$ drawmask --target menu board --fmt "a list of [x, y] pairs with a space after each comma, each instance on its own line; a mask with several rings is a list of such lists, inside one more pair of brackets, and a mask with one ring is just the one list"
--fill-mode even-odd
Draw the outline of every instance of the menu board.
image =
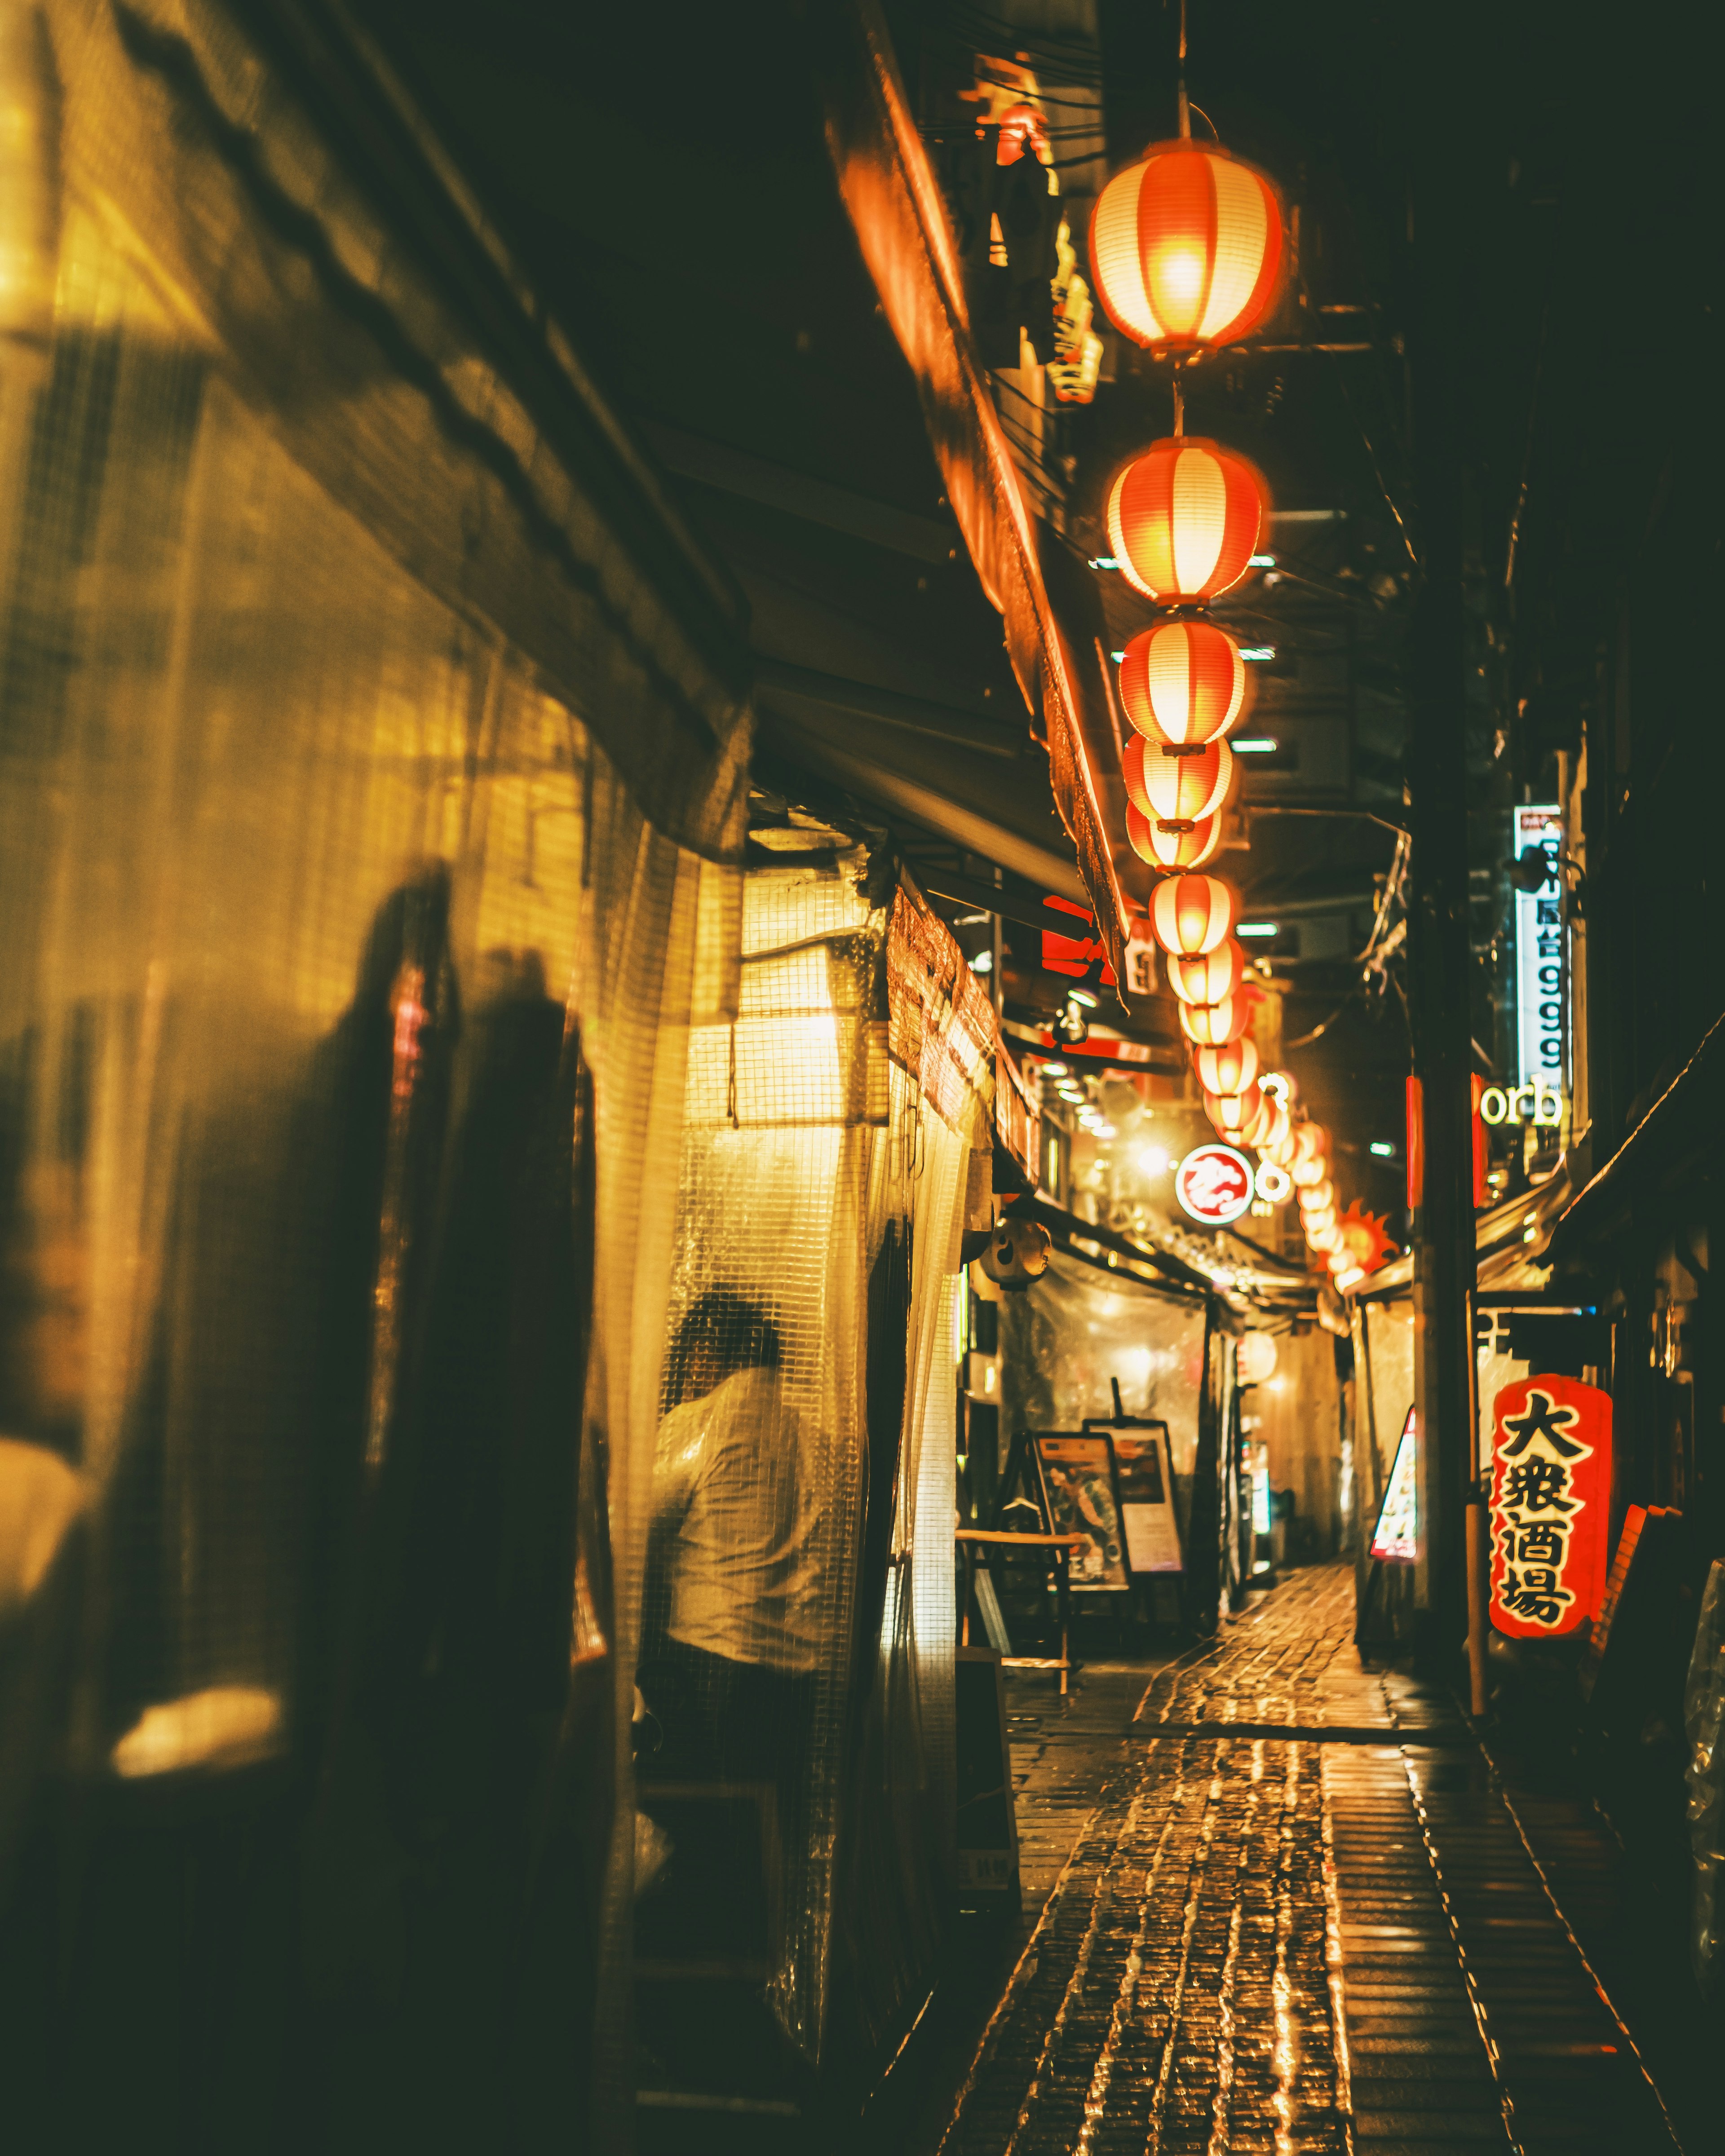
[[1184, 1567], [1175, 1505], [1168, 1424], [1158, 1422], [1096, 1430], [1108, 1437], [1114, 1453], [1128, 1569], [1134, 1574], [1180, 1573]]

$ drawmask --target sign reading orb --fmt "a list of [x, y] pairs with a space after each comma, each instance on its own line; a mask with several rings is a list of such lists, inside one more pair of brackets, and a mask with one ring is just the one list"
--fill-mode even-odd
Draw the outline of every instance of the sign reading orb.
[[1254, 1194], [1252, 1167], [1244, 1156], [1230, 1147], [1214, 1143], [1199, 1146], [1182, 1159], [1176, 1172], [1175, 1189], [1178, 1203], [1189, 1217], [1206, 1226], [1224, 1225], [1238, 1219], [1248, 1210]]

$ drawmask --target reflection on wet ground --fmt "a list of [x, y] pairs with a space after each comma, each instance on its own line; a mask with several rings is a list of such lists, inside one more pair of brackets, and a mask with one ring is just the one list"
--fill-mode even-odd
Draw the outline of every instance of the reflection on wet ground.
[[1684, 2147], [1615, 1999], [1623, 1971], [1589, 1958], [1589, 1936], [1606, 1940], [1622, 1862], [1598, 1815], [1574, 1800], [1500, 1779], [1446, 1692], [1361, 1666], [1353, 1645], [1352, 1572], [1329, 1566], [1303, 1572], [1227, 1625], [1220, 1640], [1156, 1670], [1094, 1667], [1068, 1707], [1016, 1680], [1012, 1727], [1029, 1933], [993, 1987], [978, 1984], [971, 2036], [908, 2142], [944, 2156], [1222, 2156], [1230, 2151], [1430, 2156], [1496, 2147], [1536, 2156], [1625, 2156]]

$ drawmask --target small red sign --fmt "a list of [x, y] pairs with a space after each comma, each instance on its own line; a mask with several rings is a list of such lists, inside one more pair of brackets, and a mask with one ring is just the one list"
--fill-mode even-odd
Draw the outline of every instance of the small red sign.
[[1253, 1174], [1250, 1164], [1241, 1154], [1222, 1144], [1201, 1145], [1182, 1158], [1176, 1173], [1175, 1185], [1178, 1201], [1190, 1217], [1207, 1225], [1226, 1224], [1246, 1213], [1252, 1198]]
[[1111, 987], [1117, 985], [1115, 974], [1107, 962], [1105, 947], [1094, 931], [1093, 916], [1088, 910], [1069, 901], [1050, 896], [1044, 898], [1043, 909], [1072, 915], [1083, 932], [1070, 937], [1045, 928], [1041, 938], [1041, 962], [1043, 969], [1083, 979], [1100, 961], [1101, 984]]
[[1494, 1404], [1490, 1622], [1500, 1633], [1516, 1637], [1561, 1637], [1600, 1613], [1606, 1584], [1612, 1456], [1611, 1399], [1602, 1389], [1566, 1377], [1546, 1374], [1521, 1379], [1499, 1391]]

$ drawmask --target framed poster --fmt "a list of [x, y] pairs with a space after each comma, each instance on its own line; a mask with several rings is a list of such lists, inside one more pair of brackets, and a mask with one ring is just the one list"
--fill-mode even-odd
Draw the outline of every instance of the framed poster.
[[1109, 1437], [1114, 1455], [1128, 1570], [1134, 1574], [1180, 1573], [1184, 1567], [1174, 1502], [1168, 1429], [1165, 1422], [1147, 1421], [1130, 1424], [1089, 1424], [1086, 1430]]
[[1051, 1532], [1084, 1536], [1084, 1543], [1071, 1552], [1070, 1577], [1073, 1590], [1119, 1589], [1131, 1586], [1112, 1449], [1106, 1433], [1036, 1433], [1033, 1443]]

